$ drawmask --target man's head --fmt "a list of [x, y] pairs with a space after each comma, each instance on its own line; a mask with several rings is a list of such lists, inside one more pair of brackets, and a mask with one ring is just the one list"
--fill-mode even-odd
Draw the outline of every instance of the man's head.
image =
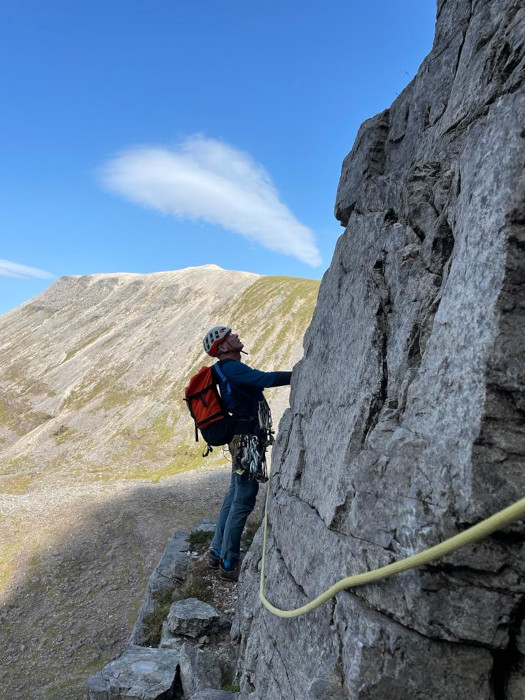
[[240, 353], [243, 347], [244, 347], [237, 334], [231, 332], [231, 328], [226, 326], [216, 326], [209, 330], [203, 340], [203, 346], [206, 353], [213, 357], [221, 357], [226, 356], [235, 358], [240, 357]]

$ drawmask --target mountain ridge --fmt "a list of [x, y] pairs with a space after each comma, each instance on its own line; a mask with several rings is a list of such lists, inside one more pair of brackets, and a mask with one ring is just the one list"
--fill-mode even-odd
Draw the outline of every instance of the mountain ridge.
[[[202, 350], [202, 337], [213, 324], [227, 323], [240, 333], [250, 353], [247, 361], [262, 370], [291, 369], [302, 355], [302, 339], [312, 314], [319, 286], [318, 281], [225, 270], [212, 265], [145, 275], [134, 273], [104, 273], [60, 278], [43, 293], [0, 318], [0, 363], [5, 369], [0, 379], [0, 508], [6, 516], [0, 525], [0, 597], [4, 603], [2, 625], [14, 646], [8, 648], [8, 657], [19, 670], [12, 671], [23, 697], [44, 697], [32, 684], [47, 687], [57, 663], [65, 664], [60, 677], [79, 675], [78, 697], [82, 697], [88, 671], [78, 670], [92, 658], [111, 658], [128, 636], [146, 581], [166, 542], [176, 529], [190, 529], [203, 517], [216, 515], [229, 480], [228, 462], [220, 448], [203, 461], [203, 442], [195, 443], [193, 423], [183, 401], [185, 384], [199, 366], [213, 362]], [[276, 426], [288, 401], [289, 387], [267, 390]], [[78, 600], [78, 610], [87, 631], [81, 634], [67, 615], [71, 599]], [[63, 652], [76, 645], [74, 659], [63, 658], [51, 629], [60, 629], [68, 643]], [[64, 697], [48, 687], [46, 698]], [[72, 698], [74, 682], [67, 690]]]

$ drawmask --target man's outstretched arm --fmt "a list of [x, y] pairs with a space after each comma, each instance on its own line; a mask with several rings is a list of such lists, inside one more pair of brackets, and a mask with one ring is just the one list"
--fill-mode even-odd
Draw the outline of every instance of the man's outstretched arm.
[[286, 385], [290, 384], [292, 372], [286, 371], [265, 372], [251, 368], [243, 363], [239, 362], [227, 362], [222, 367], [224, 374], [235, 384], [244, 385], [254, 387], [261, 389]]

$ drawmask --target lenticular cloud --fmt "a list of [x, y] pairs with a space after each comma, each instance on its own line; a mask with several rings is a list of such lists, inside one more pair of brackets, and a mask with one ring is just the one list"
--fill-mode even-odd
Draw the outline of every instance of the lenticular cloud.
[[29, 266], [17, 263], [4, 259], [0, 259], [0, 277], [4, 277], [16, 279], [28, 279], [33, 278], [50, 279], [54, 278], [52, 274], [43, 270]]
[[278, 193], [267, 172], [247, 154], [220, 141], [199, 136], [192, 136], [175, 149], [143, 147], [133, 148], [110, 160], [102, 169], [103, 182], [110, 189], [137, 203], [180, 218], [204, 220], [240, 234], [271, 250], [290, 255], [312, 266], [320, 265], [321, 260], [312, 231], [300, 223], [280, 200]]

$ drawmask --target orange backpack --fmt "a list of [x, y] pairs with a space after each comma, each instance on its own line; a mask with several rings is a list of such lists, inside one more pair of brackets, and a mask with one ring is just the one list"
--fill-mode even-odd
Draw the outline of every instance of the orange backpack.
[[202, 367], [197, 374], [193, 376], [185, 390], [185, 400], [191, 415], [195, 423], [195, 436], [197, 442], [199, 429], [209, 448], [206, 454], [211, 450], [211, 446], [219, 446], [229, 443], [233, 436], [234, 425], [233, 418], [226, 409], [217, 387], [217, 379], [214, 372], [213, 367]]

